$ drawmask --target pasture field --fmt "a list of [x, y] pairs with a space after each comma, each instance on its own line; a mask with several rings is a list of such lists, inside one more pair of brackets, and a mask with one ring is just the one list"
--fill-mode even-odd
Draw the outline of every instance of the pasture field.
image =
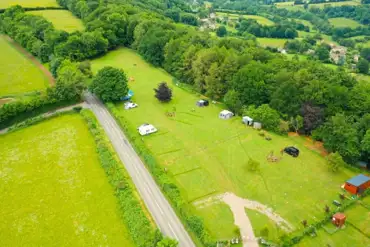
[[258, 43], [262, 46], [265, 47], [270, 46], [268, 47], [283, 48], [285, 44], [288, 40], [289, 39], [272, 38], [257, 38]]
[[0, 201], [1, 214], [0, 233], [1, 231], [0, 246], [121, 246], [134, 247], [128, 232], [118, 213], [118, 203], [113, 190], [99, 162], [95, 142], [87, 127], [84, 119], [79, 114], [69, 114], [50, 119], [29, 127], [4, 135], [0, 135], [0, 192], [2, 197]]
[[44, 90], [49, 84], [49, 80], [40, 69], [34, 63], [23, 54], [20, 53], [4, 36], [0, 35], [0, 49], [2, 53], [0, 57], [0, 97], [8, 95], [22, 94], [28, 92], [39, 90]]
[[[326, 6], [350, 6], [359, 5], [360, 3], [356, 1], [346, 1], [344, 2], [337, 2], [310, 4], [309, 3], [309, 8], [323, 8]], [[275, 3], [275, 6], [278, 8], [285, 8], [288, 10], [299, 10], [303, 11], [304, 10], [304, 6], [303, 4], [299, 5], [294, 5], [294, 2], [283, 2], [279, 3]]]
[[[259, 24], [263, 25], [270, 26], [274, 25], [274, 22], [264, 17], [256, 15], [241, 15], [245, 18], [248, 19], [252, 19], [256, 20]], [[236, 14], [232, 14], [221, 12], [216, 12], [216, 15], [222, 17], [227, 16], [230, 18], [228, 19], [234, 20], [238, 19], [240, 15]]]
[[29, 14], [42, 16], [53, 24], [55, 28], [69, 32], [77, 31], [81, 31], [85, 28], [81, 20], [75, 17], [70, 11], [64, 10], [42, 10], [40, 11], [34, 11], [28, 12]]
[[[225, 208], [215, 208], [217, 204], [210, 203], [206, 208], [210, 211], [222, 211], [217, 220], [223, 222], [226, 226], [209, 227], [215, 219], [215, 214], [196, 207], [194, 203], [200, 200], [226, 192], [232, 192], [241, 197], [257, 201], [271, 208], [278, 214], [293, 225], [294, 229], [302, 229], [301, 222], [304, 218], [310, 223], [324, 216], [323, 207], [337, 197], [343, 182], [356, 174], [352, 171], [344, 169], [334, 174], [329, 171], [324, 158], [308, 144], [304, 138], [281, 136], [269, 133], [273, 140], [267, 141], [259, 135], [257, 131], [242, 124], [239, 116], [226, 120], [219, 119], [218, 114], [224, 108], [219, 104], [212, 104], [205, 108], [196, 108], [195, 103], [201, 97], [191, 93], [172, 83], [173, 78], [161, 69], [151, 66], [132, 50], [121, 48], [92, 61], [92, 69], [94, 73], [106, 66], [111, 66], [123, 69], [131, 80], [128, 85], [134, 92], [133, 102], [138, 103], [139, 107], [129, 111], [124, 110], [122, 102], [115, 105], [125, 119], [127, 130], [132, 133], [137, 133], [136, 127], [144, 123], [153, 124], [160, 132], [139, 139], [151, 150], [158, 161], [173, 177], [180, 189], [183, 197], [190, 205], [194, 205], [194, 212], [204, 217], [206, 223], [213, 235], [221, 239], [229, 236], [230, 231], [224, 232], [217, 228], [221, 227], [234, 229], [234, 225], [229, 212], [224, 212]], [[153, 89], [162, 81], [169, 83], [173, 90], [174, 97], [170, 103], [164, 104], [158, 102], [154, 95]], [[281, 148], [293, 145], [300, 149], [301, 153], [297, 159], [284, 154], [281, 161], [277, 163], [267, 163], [266, 156], [273, 151], [279, 158]], [[248, 170], [246, 164], [250, 157], [261, 163], [261, 173], [253, 173]], [[167, 117], [165, 112], [176, 112], [175, 116]]]
[[56, 1], [57, 0], [1, 0], [0, 3], [0, 9], [4, 9], [15, 5], [19, 5], [23, 7], [57, 7], [59, 6]]
[[351, 19], [345, 18], [330, 18], [329, 21], [334, 27], [344, 27], [355, 28], [361, 26], [361, 24]]

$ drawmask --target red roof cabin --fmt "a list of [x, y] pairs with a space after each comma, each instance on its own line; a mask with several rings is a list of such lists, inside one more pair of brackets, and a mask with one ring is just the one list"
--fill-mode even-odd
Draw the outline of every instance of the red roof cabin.
[[335, 213], [332, 218], [332, 222], [335, 226], [340, 227], [341, 227], [345, 224], [346, 218], [345, 214], [341, 213], [337, 212], [339, 213]]
[[368, 188], [370, 188], [370, 177], [361, 174], [357, 176], [350, 179], [351, 180], [346, 181], [344, 188], [349, 192], [353, 194], [360, 194], [366, 190]]

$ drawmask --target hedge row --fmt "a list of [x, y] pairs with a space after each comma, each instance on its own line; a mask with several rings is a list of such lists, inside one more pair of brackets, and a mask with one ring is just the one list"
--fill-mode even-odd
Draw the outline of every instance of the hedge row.
[[[51, 6], [49, 7], [24, 7], [22, 8], [26, 11], [30, 11], [47, 10], [66, 10], [64, 9], [66, 8], [57, 6], [51, 7]], [[0, 9], [0, 14], [5, 12], [6, 8], [4, 9]]]
[[127, 225], [130, 235], [137, 247], [154, 247], [162, 238], [161, 232], [153, 227], [150, 221], [146, 216], [143, 210], [139, 200], [135, 194], [135, 190], [130, 182], [130, 181], [126, 172], [116, 156], [108, 140], [99, 124], [91, 111], [84, 109], [80, 113], [86, 121], [89, 129], [95, 140], [97, 147], [97, 151], [100, 161], [100, 163], [106, 174], [111, 185], [114, 189], [114, 193], [118, 200], [119, 206], [119, 214], [123, 221]]
[[171, 203], [173, 207], [182, 220], [182, 221], [186, 223], [186, 228], [191, 230], [205, 247], [216, 247], [216, 241], [212, 240], [204, 225], [203, 219], [191, 213], [191, 209], [188, 205], [182, 198], [179, 189], [172, 179], [162, 168], [156, 160], [149, 149], [144, 144], [134, 131], [130, 131], [128, 122], [125, 118], [115, 107], [111, 102], [106, 104], [111, 113], [115, 118], [122, 129], [133, 146], [135, 150], [141, 157], [153, 176], [159, 186]]
[[0, 109], [0, 129], [5, 128], [16, 123], [18, 123], [24, 120], [61, 107], [73, 104], [79, 102], [76, 100], [72, 100], [60, 101], [49, 97], [44, 95], [41, 95], [33, 97], [29, 100], [21, 100], [8, 103], [3, 105]]

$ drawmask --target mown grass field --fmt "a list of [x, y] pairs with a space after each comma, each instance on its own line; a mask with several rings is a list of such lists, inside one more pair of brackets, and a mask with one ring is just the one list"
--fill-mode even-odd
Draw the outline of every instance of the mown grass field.
[[0, 9], [4, 9], [15, 5], [19, 5], [23, 7], [55, 7], [59, 6], [56, 1], [57, 0], [1, 0], [0, 3]]
[[77, 115], [66, 115], [44, 121], [36, 125], [4, 135], [0, 135], [0, 189], [1, 197], [0, 204], [1, 212], [0, 233], [1, 231], [0, 246], [122, 246], [133, 247], [126, 228], [118, 214], [118, 207], [117, 200], [104, 172], [99, 163], [94, 140], [81, 116]]
[[[126, 126], [130, 132], [137, 133], [136, 127], [144, 123], [149, 123], [158, 128], [159, 132], [141, 139], [167, 171], [172, 175], [179, 186], [185, 199], [190, 204], [196, 200], [206, 198], [211, 195], [227, 192], [233, 192], [238, 196], [258, 201], [273, 208], [277, 213], [287, 220], [297, 228], [301, 228], [301, 222], [304, 218], [310, 223], [324, 216], [323, 207], [337, 197], [342, 183], [355, 174], [348, 170], [342, 170], [335, 174], [329, 171], [324, 158], [307, 144], [304, 138], [279, 136], [271, 133], [272, 141], [267, 141], [259, 135], [257, 131], [243, 125], [238, 117], [228, 120], [219, 120], [218, 113], [223, 109], [221, 105], [212, 104], [205, 108], [198, 108], [194, 105], [200, 97], [178, 87], [172, 83], [172, 78], [165, 72], [148, 64], [132, 50], [124, 48], [111, 52], [103, 57], [92, 61], [92, 68], [95, 73], [106, 65], [121, 68], [135, 81], [129, 82], [129, 86], [135, 93], [133, 99], [140, 107], [129, 111], [124, 111], [122, 102], [115, 106], [128, 121]], [[208, 225], [214, 235], [221, 239], [229, 236], [230, 230], [225, 232], [215, 228], [219, 227], [234, 229], [233, 221], [227, 208], [210, 205], [208, 210], [200, 209], [195, 209], [198, 214], [204, 217]], [[162, 81], [169, 83], [173, 89], [174, 100], [167, 104], [160, 103], [155, 99], [153, 89]], [[293, 145], [301, 150], [300, 156], [296, 159], [285, 154], [279, 163], [268, 163], [266, 157], [272, 150], [278, 157], [281, 149]], [[253, 158], [261, 163], [261, 174], [256, 174], [247, 170], [246, 164], [249, 158]], [[217, 222], [224, 222], [224, 226], [210, 226], [216, 219], [213, 210], [218, 214]], [[166, 117], [165, 111], [176, 111], [176, 117]]]
[[44, 90], [49, 84], [48, 78], [44, 74], [35, 64], [22, 54], [9, 43], [4, 37], [0, 35], [0, 48], [1, 52], [0, 61], [0, 97], [2, 96], [20, 94], [37, 90]]
[[[255, 236], [258, 237], [262, 237], [266, 239], [268, 239], [271, 241], [277, 242], [279, 238], [284, 232], [277, 226], [275, 222], [270, 219], [266, 216], [260, 213], [253, 210], [247, 209], [245, 209], [247, 215], [251, 222]], [[268, 234], [267, 238], [266, 237], [266, 236], [261, 235], [261, 231], [265, 228], [269, 229], [268, 230]]]
[[[256, 15], [241, 15], [245, 18], [248, 19], [252, 19], [256, 20], [259, 24], [263, 25], [270, 26], [274, 25], [274, 22], [264, 17]], [[230, 20], [236, 20], [238, 19], [240, 15], [236, 14], [232, 14], [221, 12], [216, 12], [216, 15], [220, 17], [228, 16]]]
[[[309, 4], [309, 8], [323, 8], [326, 6], [352, 6], [359, 5], [360, 3], [356, 1], [345, 1], [343, 2], [333, 2], [313, 4]], [[278, 8], [285, 8], [288, 10], [292, 10], [292, 11], [296, 10], [300, 10], [302, 11], [304, 10], [304, 6], [303, 4], [299, 5], [294, 5], [294, 1], [290, 2], [287, 2], [275, 3], [275, 6]]]
[[285, 44], [288, 40], [288, 39], [270, 38], [257, 38], [258, 43], [262, 46], [265, 47], [270, 47], [283, 48]]
[[345, 18], [330, 18], [329, 21], [334, 27], [344, 27], [355, 28], [361, 26], [361, 24], [351, 19]]
[[52, 23], [56, 29], [64, 30], [65, 31], [70, 32], [77, 31], [81, 31], [85, 28], [81, 20], [75, 17], [70, 11], [64, 10], [43, 10], [41, 11], [34, 11], [28, 12], [29, 14], [42, 16]]

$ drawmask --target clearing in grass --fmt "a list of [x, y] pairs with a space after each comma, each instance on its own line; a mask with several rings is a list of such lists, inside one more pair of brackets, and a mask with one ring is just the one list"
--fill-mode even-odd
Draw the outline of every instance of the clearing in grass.
[[[122, 102], [115, 105], [127, 122], [125, 126], [130, 133], [138, 135], [136, 128], [144, 123], [150, 123], [157, 127], [158, 133], [137, 140], [149, 148], [159, 162], [173, 177], [180, 189], [183, 197], [190, 205], [201, 199], [231, 191], [239, 197], [257, 201], [271, 208], [296, 229], [302, 229], [301, 221], [306, 219], [309, 224], [325, 216], [323, 207], [337, 198], [340, 187], [346, 180], [355, 175], [352, 171], [345, 169], [333, 174], [328, 168], [325, 160], [321, 155], [305, 146], [300, 137], [291, 137], [281, 136], [269, 133], [273, 140], [267, 141], [253, 129], [242, 124], [241, 119], [237, 117], [227, 120], [219, 119], [218, 114], [224, 108], [217, 104], [211, 104], [207, 107], [199, 108], [194, 105], [201, 97], [184, 90], [175, 84], [170, 84], [174, 79], [161, 69], [151, 66], [132, 50], [124, 48], [110, 52], [105, 56], [92, 61], [92, 69], [95, 73], [100, 69], [106, 66], [111, 66], [123, 69], [129, 78], [133, 78], [129, 85], [135, 94], [132, 100], [140, 106], [130, 111], [124, 110]], [[161, 103], [155, 98], [153, 89], [162, 81], [169, 83], [173, 90], [173, 98], [171, 102], [165, 104]], [[300, 151], [300, 155], [297, 159], [285, 154], [279, 163], [269, 163], [266, 158], [271, 151], [280, 158], [280, 150], [288, 146], [296, 146]], [[260, 173], [248, 171], [247, 163], [250, 157], [260, 162]], [[206, 215], [202, 209], [193, 208], [195, 212], [204, 217], [206, 223], [214, 222], [214, 217], [211, 213]], [[224, 212], [219, 220], [227, 223], [231, 230], [235, 226], [230, 223], [229, 213]], [[216, 229], [211, 229], [213, 235], [221, 239], [229, 237], [230, 233], [224, 234]], [[165, 112], [176, 112], [170, 118]], [[210, 205], [208, 210], [213, 210], [214, 205]]]
[[118, 213], [118, 203], [113, 190], [99, 162], [95, 142], [88, 129], [84, 119], [78, 114], [65, 115], [44, 121], [36, 125], [0, 136], [0, 158], [1, 162], [0, 171], [0, 191], [1, 195], [0, 206], [2, 213], [0, 228], [1, 235], [0, 246], [125, 246], [129, 247], [134, 246], [123, 222]]
[[288, 40], [289, 39], [272, 38], [257, 38], [258, 43], [262, 46], [265, 47], [283, 48], [285, 44]]
[[53, 24], [55, 28], [69, 32], [77, 31], [81, 31], [85, 28], [81, 20], [75, 17], [70, 11], [64, 10], [42, 10], [40, 11], [32, 11], [27, 13], [29, 14], [42, 16]]
[[330, 18], [329, 21], [334, 27], [344, 27], [355, 28], [363, 25], [351, 19], [345, 18]]
[[8, 95], [22, 94], [28, 92], [39, 90], [44, 90], [49, 84], [49, 79], [45, 75], [41, 69], [32, 61], [18, 50], [14, 45], [9, 42], [5, 36], [0, 35], [0, 49], [2, 53], [0, 57], [0, 97]]
[[0, 3], [0, 9], [3, 9], [8, 8], [15, 5], [19, 5], [23, 7], [59, 7], [59, 6], [56, 1], [57, 0], [1, 0]]
[[270, 26], [274, 25], [274, 22], [264, 17], [256, 15], [243, 15], [233, 14], [221, 12], [216, 12], [216, 15], [220, 17], [223, 17], [228, 16], [230, 20], [236, 20], [241, 16], [242, 16], [247, 19], [253, 19], [257, 21], [257, 23], [261, 24], [262, 25]]

